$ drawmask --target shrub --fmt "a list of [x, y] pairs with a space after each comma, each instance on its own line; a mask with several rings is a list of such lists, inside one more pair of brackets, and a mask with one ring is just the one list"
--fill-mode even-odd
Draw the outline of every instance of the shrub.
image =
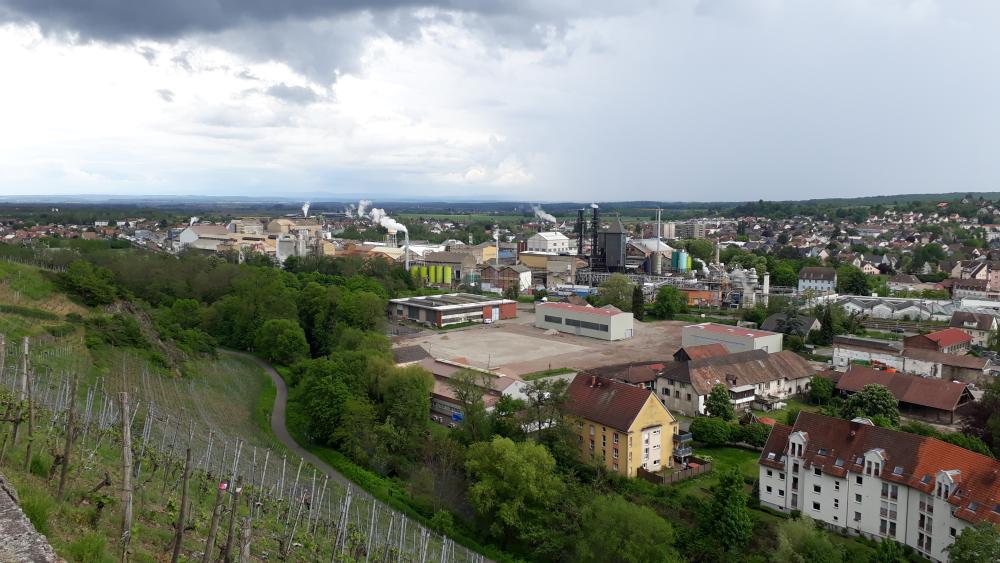
[[104, 344], [119, 347], [129, 347], [141, 349], [148, 349], [150, 345], [143, 335], [137, 321], [132, 317], [118, 314], [108, 317], [97, 317], [90, 319], [86, 322], [86, 336], [85, 341], [88, 347], [92, 348]]
[[77, 328], [74, 324], [68, 323], [63, 323], [63, 324], [48, 326], [45, 327], [46, 332], [55, 337], [63, 337], [71, 334], [75, 332]]
[[698, 417], [693, 420], [690, 426], [690, 430], [693, 435], [694, 440], [705, 444], [712, 447], [724, 445], [729, 441], [731, 433], [731, 426], [725, 421], [719, 418], [713, 417]]
[[33, 455], [29, 468], [31, 474], [44, 478], [48, 478], [53, 461], [48, 455], [37, 453]]
[[107, 540], [103, 534], [93, 532], [80, 537], [72, 542], [67, 549], [67, 554], [70, 560], [81, 563], [109, 563], [114, 561], [107, 550]]
[[454, 528], [454, 519], [451, 513], [445, 510], [438, 510], [433, 516], [430, 521], [431, 527], [439, 533], [446, 535], [452, 535]]

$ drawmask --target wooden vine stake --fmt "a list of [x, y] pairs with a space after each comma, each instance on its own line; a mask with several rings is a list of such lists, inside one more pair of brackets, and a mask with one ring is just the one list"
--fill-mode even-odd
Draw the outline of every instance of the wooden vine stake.
[[128, 551], [131, 538], [131, 531], [133, 518], [132, 509], [132, 456], [130, 423], [131, 421], [128, 392], [119, 392], [119, 398], [121, 414], [122, 438], [122, 499], [123, 513], [121, 531], [121, 562], [126, 563], [128, 560]]
[[65, 443], [57, 497], [62, 502], [64, 495], [66, 482], [75, 432], [76, 397], [79, 377], [78, 373], [74, 373], [71, 385]]
[[183, 533], [187, 516], [189, 484], [189, 478], [191, 466], [191, 447], [186, 448], [186, 456], [182, 482], [182, 494], [181, 503], [176, 528], [171, 563], [177, 563], [180, 555], [183, 539]]
[[220, 481], [216, 488], [216, 496], [208, 535], [206, 541], [206, 545], [203, 557], [203, 563], [209, 563], [214, 560], [213, 553], [215, 549], [215, 544], [222, 511], [223, 495], [224, 491], [228, 488], [228, 483], [224, 481]]

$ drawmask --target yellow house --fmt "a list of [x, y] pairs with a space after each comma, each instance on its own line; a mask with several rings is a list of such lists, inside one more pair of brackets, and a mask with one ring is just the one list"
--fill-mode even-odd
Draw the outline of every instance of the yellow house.
[[676, 419], [660, 402], [652, 391], [617, 381], [582, 373], [577, 375], [568, 388], [567, 414], [568, 420], [577, 435], [581, 461], [603, 463], [609, 470], [634, 478], [640, 467], [652, 472], [673, 466], [673, 446], [678, 427]]

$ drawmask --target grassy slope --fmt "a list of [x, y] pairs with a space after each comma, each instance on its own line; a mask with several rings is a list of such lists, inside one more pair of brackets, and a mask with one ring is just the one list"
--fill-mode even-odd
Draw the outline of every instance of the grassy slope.
[[[81, 368], [80, 396], [84, 398], [88, 385], [102, 385], [109, 391], [128, 390], [144, 405], [153, 404], [175, 419], [247, 441], [247, 445], [280, 449], [265, 423], [275, 391], [266, 374], [247, 359], [226, 356], [190, 362], [185, 368], [186, 378], [176, 378], [138, 352], [118, 349], [88, 350], [82, 345], [82, 327], [71, 334], [36, 342], [31, 352], [35, 371], [50, 368], [58, 374]], [[77, 454], [69, 473], [66, 501], [55, 500], [59, 472], [50, 479], [48, 470], [55, 454], [62, 451], [62, 439], [53, 435], [36, 442], [36, 455], [29, 471], [25, 469], [23, 440], [8, 455], [0, 469], [21, 493], [23, 509], [61, 555], [71, 561], [112, 561], [121, 517], [116, 499], [120, 472], [120, 451], [110, 446], [111, 439], [87, 447], [85, 456]], [[179, 472], [169, 473], [164, 481], [162, 470], [150, 475], [148, 464], [140, 480], [153, 479], [136, 495], [133, 561], [152, 561], [162, 559], [171, 539], [179, 496]], [[30, 267], [0, 262], [0, 305], [16, 305], [60, 314], [75, 312], [87, 316], [92, 312], [59, 293], [45, 272]], [[190, 554], [203, 548], [215, 480], [199, 474], [192, 481], [194, 531], [189, 531], [183, 549]], [[0, 332], [5, 334], [9, 344], [25, 335], [34, 337], [46, 335], [46, 327], [65, 324], [63, 319], [52, 321], [3, 312], [0, 316]], [[275, 538], [281, 527], [266, 518], [253, 548], [276, 554], [278, 547]], [[114, 483], [96, 496], [86, 494], [107, 472]], [[99, 512], [94, 504], [98, 499], [111, 503]], [[47, 419], [38, 422], [40, 428], [47, 429]], [[9, 426], [4, 424], [0, 431], [7, 436]]]

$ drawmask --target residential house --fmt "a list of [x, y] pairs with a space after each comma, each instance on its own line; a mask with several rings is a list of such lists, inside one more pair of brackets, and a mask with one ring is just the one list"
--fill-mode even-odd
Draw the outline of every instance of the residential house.
[[972, 344], [977, 346], [988, 347], [991, 335], [1000, 327], [997, 317], [991, 314], [983, 313], [977, 313], [962, 311], [955, 311], [952, 316], [950, 323], [950, 327], [961, 330], [967, 334], [972, 338]]
[[988, 359], [967, 355], [950, 354], [924, 348], [903, 348], [901, 343], [842, 336], [836, 336], [833, 343], [833, 367], [838, 368], [845, 368], [854, 362], [881, 368], [892, 368], [902, 372], [955, 381], [982, 384], [991, 382], [997, 369]]
[[674, 435], [679, 432], [676, 418], [658, 401], [653, 391], [625, 383], [592, 375], [578, 374], [567, 388], [567, 422], [577, 435], [580, 459], [585, 462], [600, 462], [611, 471], [629, 477], [636, 477], [639, 468], [652, 472], [673, 466]]
[[660, 400], [672, 411], [691, 416], [705, 413], [705, 401], [714, 386], [721, 384], [726, 386], [729, 391], [730, 399], [736, 409], [743, 410], [755, 404], [760, 408], [768, 408], [793, 395], [808, 391], [811, 379], [816, 371], [804, 358], [790, 351], [781, 351], [770, 354], [763, 350], [751, 350], [729, 354], [720, 343], [704, 346], [684, 346], [674, 356], [676, 361], [666, 366], [657, 379], [657, 389]]
[[822, 267], [804, 267], [799, 271], [798, 286], [798, 291], [803, 292], [809, 290], [818, 293], [831, 293], [836, 292], [837, 280], [836, 270], [832, 268]]
[[969, 279], [955, 279], [951, 285], [952, 298], [957, 299], [969, 298], [974, 299], [987, 299], [989, 295], [988, 284], [988, 280], [984, 279], [971, 278]]
[[862, 262], [861, 268], [862, 272], [868, 275], [877, 275], [881, 274], [880, 270], [878, 269], [876, 265], [868, 261]]
[[997, 501], [1000, 496], [1000, 461], [937, 439], [875, 426], [867, 419], [840, 419], [802, 411], [792, 427], [775, 424], [759, 460], [759, 497], [762, 505], [785, 512], [798, 511], [842, 533], [860, 535], [880, 541], [890, 539], [913, 548], [922, 556], [934, 561], [949, 561], [947, 548], [964, 529], [979, 522], [1000, 525]]
[[903, 343], [905, 348], [922, 348], [950, 354], [964, 354], [969, 351], [972, 341], [972, 336], [961, 329], [951, 327], [934, 332], [910, 336], [904, 339]]
[[787, 313], [774, 313], [766, 318], [760, 326], [761, 330], [772, 332], [787, 333], [806, 338], [812, 330], [821, 330], [821, 323], [814, 316], [804, 315], [797, 315], [791, 322], [787, 321]]

